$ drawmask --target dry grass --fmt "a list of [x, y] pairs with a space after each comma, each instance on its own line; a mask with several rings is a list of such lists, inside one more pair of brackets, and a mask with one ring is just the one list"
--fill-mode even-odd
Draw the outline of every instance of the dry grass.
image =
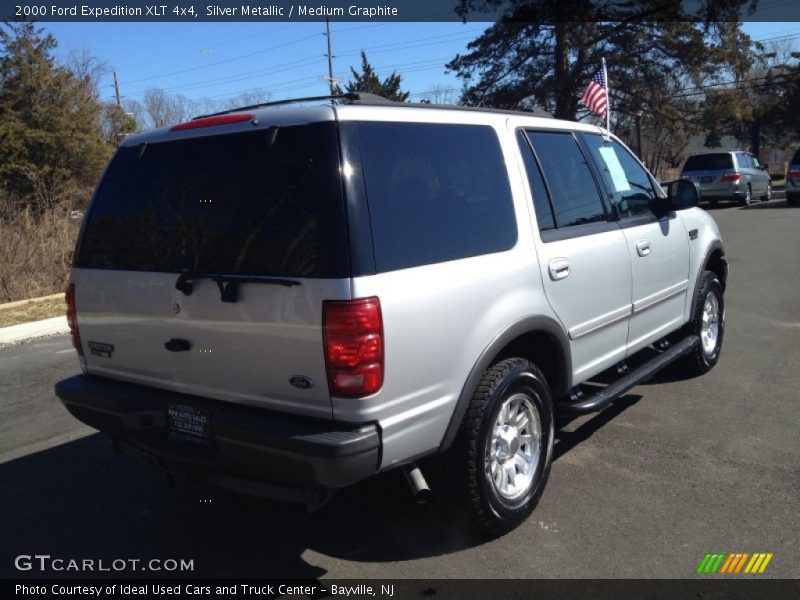
[[63, 294], [55, 298], [47, 298], [40, 300], [32, 300], [19, 305], [8, 307], [4, 307], [0, 305], [0, 327], [5, 327], [49, 318], [64, 315], [66, 310]]
[[80, 214], [73, 213], [67, 201], [43, 210], [40, 214], [34, 214], [28, 210], [15, 211], [8, 205], [4, 205], [0, 197], [0, 303], [39, 297], [63, 291], [65, 287], [76, 239], [80, 225]]

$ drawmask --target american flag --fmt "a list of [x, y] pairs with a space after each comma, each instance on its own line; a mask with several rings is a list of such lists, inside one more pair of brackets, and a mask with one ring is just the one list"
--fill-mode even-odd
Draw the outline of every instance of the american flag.
[[608, 100], [605, 89], [606, 83], [603, 69], [602, 69], [595, 74], [581, 97], [582, 102], [586, 105], [589, 110], [600, 115], [605, 118], [608, 105]]

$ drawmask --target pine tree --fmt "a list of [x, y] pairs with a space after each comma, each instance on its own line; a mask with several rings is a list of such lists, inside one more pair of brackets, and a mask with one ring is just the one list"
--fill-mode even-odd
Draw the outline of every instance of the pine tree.
[[[351, 67], [352, 80], [346, 84], [346, 92], [362, 92], [375, 94], [396, 102], [405, 102], [411, 93], [400, 90], [401, 80], [401, 75], [394, 72], [383, 80], [381, 80], [368, 60], [365, 52], [362, 49], [361, 54], [362, 64], [360, 73]], [[336, 85], [335, 90], [336, 93], [342, 93], [341, 89]]]
[[4, 24], [0, 31], [0, 187], [20, 202], [33, 205], [34, 210], [44, 208], [36, 205], [52, 194], [41, 194], [43, 187], [57, 189], [59, 198], [70, 191], [77, 192], [93, 186], [112, 149], [103, 138], [100, 115], [102, 108], [93, 81], [78, 76], [66, 67], [57, 65], [53, 56], [57, 41], [31, 23]]

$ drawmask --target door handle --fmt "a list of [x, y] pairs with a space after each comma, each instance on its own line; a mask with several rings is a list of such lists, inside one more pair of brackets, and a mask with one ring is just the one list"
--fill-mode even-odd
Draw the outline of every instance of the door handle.
[[648, 256], [651, 252], [651, 246], [649, 241], [644, 239], [636, 241], [636, 245], [638, 256], [643, 257]]
[[549, 264], [549, 273], [552, 280], [558, 280], [565, 279], [570, 274], [570, 265], [566, 258], [558, 258], [550, 261]]

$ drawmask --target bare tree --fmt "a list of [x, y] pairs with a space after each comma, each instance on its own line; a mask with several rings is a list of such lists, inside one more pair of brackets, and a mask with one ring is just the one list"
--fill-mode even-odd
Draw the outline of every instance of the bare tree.
[[445, 105], [458, 104], [458, 94], [459, 90], [454, 88], [455, 87], [441, 84], [436, 84], [427, 91], [422, 94], [422, 100], [434, 104]]

